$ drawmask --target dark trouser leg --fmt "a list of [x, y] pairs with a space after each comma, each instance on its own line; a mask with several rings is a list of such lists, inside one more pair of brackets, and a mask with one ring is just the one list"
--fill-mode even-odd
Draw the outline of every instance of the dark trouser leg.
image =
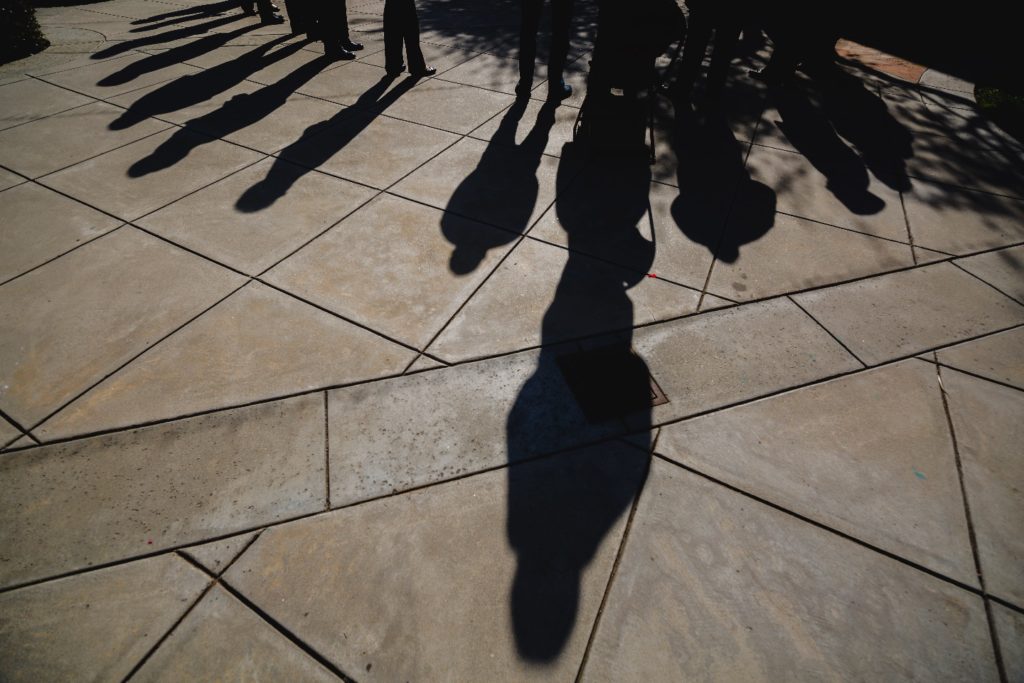
[[241, 0], [239, 3], [239, 7], [244, 13], [249, 14], [253, 14], [255, 10], [255, 0]]
[[319, 27], [320, 37], [325, 43], [338, 41], [345, 42], [349, 41], [349, 33], [346, 4], [346, 0], [319, 0], [322, 4], [321, 14], [322, 20]]
[[256, 4], [260, 15], [263, 18], [273, 17], [275, 13], [272, 6], [271, 0], [256, 0]]
[[569, 48], [569, 37], [571, 26], [573, 0], [552, 0], [551, 38], [548, 67], [548, 77], [549, 83], [556, 84], [560, 86]]
[[391, 72], [397, 72], [403, 64], [402, 49], [402, 20], [400, 4], [402, 0], [386, 0], [384, 10], [383, 18], [385, 49], [385, 69]]
[[521, 11], [522, 9], [519, 58], [520, 80], [527, 83], [531, 83], [533, 77], [537, 46], [537, 36], [541, 15], [543, 0], [521, 0]]
[[414, 0], [403, 0], [406, 6], [403, 27], [404, 38], [410, 73], [421, 73], [427, 67], [419, 43], [419, 27]]

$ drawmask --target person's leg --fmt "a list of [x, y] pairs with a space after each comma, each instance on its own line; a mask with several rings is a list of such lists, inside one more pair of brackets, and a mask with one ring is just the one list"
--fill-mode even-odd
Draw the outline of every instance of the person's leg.
[[573, 0], [552, 0], [552, 14], [548, 72], [549, 89], [558, 91], [561, 96], [566, 96], [563, 92], [563, 73], [568, 54], [573, 6]]
[[516, 88], [517, 94], [528, 95], [532, 86], [537, 47], [537, 36], [541, 15], [543, 0], [521, 0], [521, 24], [519, 58], [520, 81]]
[[702, 6], [691, 9], [687, 34], [684, 43], [683, 49], [675, 82], [671, 89], [674, 96], [681, 97], [688, 97], [697, 78], [711, 36], [712, 26], [708, 10]]
[[404, 11], [403, 24], [404, 39], [410, 73], [416, 75], [430, 75], [419, 42], [419, 27], [414, 0], [402, 0], [405, 5]]
[[728, 75], [728, 70], [737, 46], [741, 29], [741, 23], [727, 20], [719, 22], [715, 30], [715, 35], [712, 59], [707, 78], [707, 91], [709, 95], [717, 95], [723, 88]]
[[402, 52], [402, 20], [400, 4], [403, 0], [385, 0], [383, 19], [383, 27], [385, 46], [385, 67], [387, 72], [392, 75], [400, 73], [404, 68]]
[[276, 14], [274, 5], [271, 2], [271, 0], [256, 0], [256, 4], [262, 21], [266, 23], [284, 23], [284, 18]]

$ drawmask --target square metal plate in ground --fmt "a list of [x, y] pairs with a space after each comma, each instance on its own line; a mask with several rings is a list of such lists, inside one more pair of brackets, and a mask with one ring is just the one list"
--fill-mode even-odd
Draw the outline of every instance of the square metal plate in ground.
[[562, 355], [557, 358], [557, 363], [569, 388], [588, 421], [595, 423], [623, 417], [669, 402], [667, 397], [650, 374], [645, 362], [629, 346], [617, 344]]

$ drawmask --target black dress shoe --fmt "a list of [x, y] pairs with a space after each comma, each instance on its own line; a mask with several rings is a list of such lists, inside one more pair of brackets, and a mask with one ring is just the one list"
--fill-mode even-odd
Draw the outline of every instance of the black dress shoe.
[[414, 71], [410, 70], [410, 75], [417, 78], [433, 76], [437, 73], [436, 68], [431, 66], [425, 66], [420, 69]]
[[355, 55], [350, 51], [346, 49], [337, 43], [325, 43], [325, 55], [329, 58], [335, 60], [351, 60], [355, 59]]
[[386, 72], [388, 76], [393, 78], [405, 71], [406, 67], [404, 63], [396, 67], [386, 66]]
[[364, 49], [364, 45], [360, 43], [354, 42], [350, 40], [343, 40], [340, 44], [342, 48], [352, 52], [359, 51]]
[[549, 83], [548, 96], [548, 101], [561, 101], [571, 96], [573, 91], [571, 86], [562, 81], [557, 82], [559, 83]]

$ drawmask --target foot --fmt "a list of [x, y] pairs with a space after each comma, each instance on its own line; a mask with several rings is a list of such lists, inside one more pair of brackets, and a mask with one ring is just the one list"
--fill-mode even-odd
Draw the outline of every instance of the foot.
[[389, 77], [397, 77], [401, 73], [405, 71], [406, 67], [404, 63], [394, 67], [386, 66], [386, 72]]
[[325, 55], [329, 58], [335, 60], [352, 60], [356, 58], [354, 54], [337, 43], [325, 43]]
[[521, 77], [515, 88], [516, 96], [522, 98], [529, 97], [532, 90], [532, 79], [522, 79]]
[[281, 24], [285, 22], [285, 18], [280, 15], [274, 14], [269, 15], [261, 15], [261, 23], [265, 25], [277, 24]]
[[410, 71], [410, 75], [417, 78], [424, 77], [434, 76], [437, 72], [436, 68], [431, 66], [425, 66], [420, 69]]
[[246, 7], [242, 9], [242, 11], [244, 16], [254, 16], [256, 15], [256, 11], [254, 8], [250, 7]]
[[364, 45], [360, 43], [346, 39], [342, 40], [340, 44], [342, 48], [351, 52], [359, 51], [364, 49]]
[[561, 101], [571, 96], [573, 91], [571, 86], [562, 81], [549, 83], [548, 96], [548, 101]]

